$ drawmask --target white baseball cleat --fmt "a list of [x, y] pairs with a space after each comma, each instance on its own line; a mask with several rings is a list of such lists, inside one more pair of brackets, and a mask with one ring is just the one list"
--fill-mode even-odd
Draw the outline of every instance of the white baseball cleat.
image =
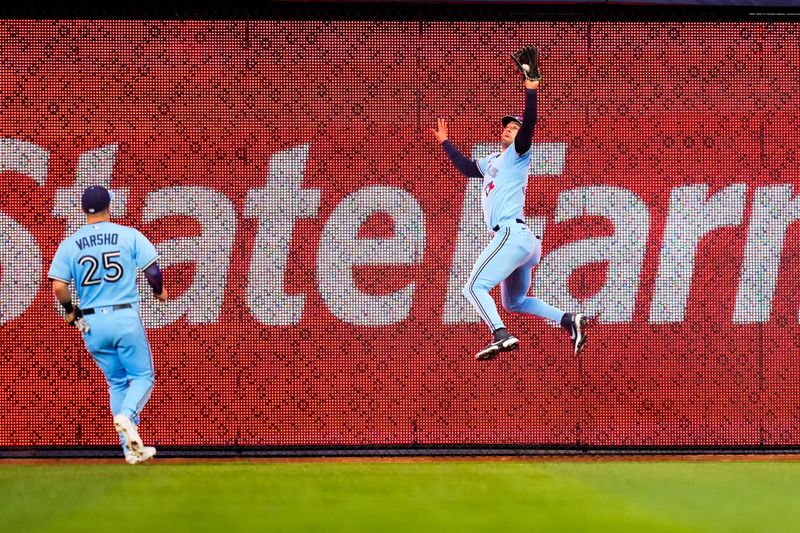
[[127, 463], [132, 465], [137, 464], [143, 463], [153, 458], [156, 454], [156, 448], [151, 446], [144, 446], [140, 455], [135, 454], [126, 450], [125, 455], [125, 459]]
[[117, 432], [121, 432], [124, 438], [126, 447], [135, 455], [142, 455], [144, 447], [143, 443], [138, 433], [136, 426], [128, 416], [123, 414], [119, 414], [114, 417], [114, 424]]
[[580, 312], [571, 316], [569, 332], [573, 342], [574, 354], [578, 355], [582, 352], [588, 338], [587, 333], [590, 323], [588, 317]]

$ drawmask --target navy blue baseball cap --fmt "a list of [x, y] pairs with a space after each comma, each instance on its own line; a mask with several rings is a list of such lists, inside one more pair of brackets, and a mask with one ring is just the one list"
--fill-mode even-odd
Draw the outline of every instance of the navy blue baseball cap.
[[108, 208], [114, 195], [105, 188], [99, 185], [95, 185], [87, 188], [83, 193], [81, 203], [83, 211], [91, 214], [101, 212]]
[[522, 126], [522, 117], [520, 116], [507, 115], [502, 118], [502, 124], [505, 129], [510, 122], [515, 122], [521, 126]]

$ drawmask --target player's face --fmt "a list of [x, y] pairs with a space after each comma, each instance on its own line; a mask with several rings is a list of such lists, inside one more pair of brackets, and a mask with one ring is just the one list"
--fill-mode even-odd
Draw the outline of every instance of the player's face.
[[510, 146], [514, 141], [520, 126], [515, 122], [509, 122], [507, 126], [503, 130], [501, 134], [501, 144], [504, 148]]

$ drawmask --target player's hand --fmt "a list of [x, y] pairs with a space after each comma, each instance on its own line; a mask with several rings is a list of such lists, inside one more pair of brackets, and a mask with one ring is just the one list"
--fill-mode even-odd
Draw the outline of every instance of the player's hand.
[[448, 140], [448, 125], [445, 119], [438, 118], [437, 121], [437, 129], [430, 128], [428, 131], [433, 134], [436, 139], [439, 143], [443, 143], [444, 141]]
[[89, 324], [86, 322], [80, 309], [77, 305], [73, 307], [73, 312], [66, 314], [64, 318], [67, 323], [75, 327], [82, 333], [88, 333], [89, 329]]
[[538, 89], [540, 84], [540, 80], [524, 80], [524, 85], [526, 89]]
[[78, 317], [73, 324], [78, 330], [79, 332], [84, 333], [88, 333], [90, 329], [89, 323], [85, 321], [86, 320], [82, 317]]
[[155, 294], [154, 296], [157, 300], [162, 302], [166, 302], [168, 298], [168, 292], [166, 288], [163, 288], [162, 292], [159, 294]]

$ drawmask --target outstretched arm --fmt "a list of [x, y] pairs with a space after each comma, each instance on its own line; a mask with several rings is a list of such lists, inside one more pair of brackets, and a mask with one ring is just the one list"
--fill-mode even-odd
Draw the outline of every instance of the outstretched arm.
[[480, 177], [481, 173], [475, 161], [468, 158], [459, 151], [448, 138], [448, 126], [446, 121], [441, 118], [437, 120], [437, 129], [429, 129], [439, 143], [441, 143], [444, 150], [448, 157], [459, 172], [468, 177]]
[[515, 149], [517, 153], [521, 155], [525, 153], [530, 149], [532, 142], [532, 138], [537, 117], [537, 94], [539, 85], [539, 81], [531, 81], [525, 80], [525, 104], [522, 125], [517, 134], [515, 140]]

